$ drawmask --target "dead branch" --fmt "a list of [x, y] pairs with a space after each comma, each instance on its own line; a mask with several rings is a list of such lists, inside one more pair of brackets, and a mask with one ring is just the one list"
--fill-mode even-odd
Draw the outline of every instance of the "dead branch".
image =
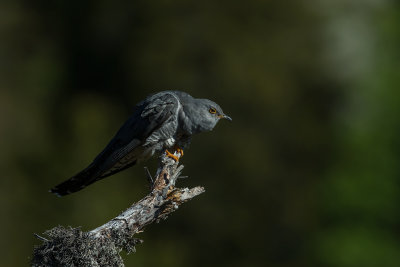
[[[135, 251], [135, 245], [143, 241], [132, 237], [136, 234], [143, 231], [146, 226], [154, 222], [164, 219], [181, 205], [205, 191], [203, 187], [195, 187], [191, 189], [185, 188], [176, 188], [175, 184], [183, 169], [183, 165], [180, 165], [172, 159], [163, 155], [160, 160], [160, 162], [151, 191], [148, 195], [108, 222], [91, 231], [83, 232], [77, 228], [72, 228], [56, 227], [44, 233], [49, 237], [45, 238], [36, 235], [43, 243], [34, 249], [32, 261], [32, 266], [124, 266], [123, 261], [119, 254], [123, 250], [130, 252]], [[152, 179], [149, 173], [148, 172], [149, 179]]]

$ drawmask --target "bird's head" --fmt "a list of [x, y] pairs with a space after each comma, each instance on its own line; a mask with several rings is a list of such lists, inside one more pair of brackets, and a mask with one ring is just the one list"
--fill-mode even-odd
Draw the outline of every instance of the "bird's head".
[[230, 117], [223, 113], [222, 108], [216, 103], [210, 100], [206, 99], [196, 99], [190, 109], [188, 116], [190, 116], [193, 124], [193, 132], [198, 132], [211, 131], [215, 126], [220, 119], [226, 119], [232, 121]]

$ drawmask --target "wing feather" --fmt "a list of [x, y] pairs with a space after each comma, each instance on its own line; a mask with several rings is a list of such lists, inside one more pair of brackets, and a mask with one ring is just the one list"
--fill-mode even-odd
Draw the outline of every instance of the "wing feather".
[[169, 133], [159, 129], [167, 122], [177, 119], [172, 116], [177, 114], [180, 104], [176, 95], [171, 92], [161, 92], [147, 98], [137, 105], [133, 115], [126, 121], [106, 147], [103, 150], [93, 161], [89, 166], [68, 180], [54, 187], [51, 191], [52, 192], [61, 196], [78, 191], [90, 184], [94, 182], [123, 170], [135, 164], [139, 160], [143, 153], [143, 146], [148, 144], [147, 139], [157, 131], [160, 139], [164, 134], [166, 139]]

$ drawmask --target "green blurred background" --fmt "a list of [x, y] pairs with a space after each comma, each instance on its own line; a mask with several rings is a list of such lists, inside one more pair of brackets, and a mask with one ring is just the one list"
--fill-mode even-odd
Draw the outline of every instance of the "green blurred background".
[[194, 96], [216, 100], [233, 119], [233, 123], [220, 122], [214, 132], [195, 137], [182, 162], [186, 167], [183, 173], [191, 177], [180, 182], [181, 186], [205, 185], [207, 192], [183, 206], [166, 221], [149, 226], [139, 237], [145, 240], [135, 254], [123, 256], [127, 266], [366, 266], [400, 266], [400, 141], [400, 4], [390, 0], [248, 1], [62, 1], [3, 0], [0, 4], [0, 202], [1, 213], [0, 266], [27, 266], [34, 244], [41, 244], [32, 236], [58, 225], [71, 226], [89, 230], [109, 220], [148, 192], [143, 166], [149, 166], [154, 172], [157, 160], [143, 164], [95, 184], [80, 192], [64, 198], [58, 198], [48, 193], [48, 189], [84, 168], [105, 145], [131, 113], [134, 105], [150, 93], [168, 89], [184, 90]]

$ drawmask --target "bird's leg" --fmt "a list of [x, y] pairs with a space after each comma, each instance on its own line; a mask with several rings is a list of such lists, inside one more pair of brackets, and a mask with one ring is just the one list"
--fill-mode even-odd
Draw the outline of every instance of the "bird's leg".
[[[166, 156], [172, 158], [177, 162], [178, 162], [180, 158], [184, 155], [183, 149], [179, 148], [181, 147], [176, 146], [174, 147], [175, 149], [175, 153], [172, 153], [167, 150], [167, 149], [165, 150], [166, 154]], [[176, 154], [179, 153], [179, 156]]]
[[167, 157], [169, 157], [173, 159], [177, 162], [179, 161], [179, 157], [173, 154], [166, 149], [165, 152]]

